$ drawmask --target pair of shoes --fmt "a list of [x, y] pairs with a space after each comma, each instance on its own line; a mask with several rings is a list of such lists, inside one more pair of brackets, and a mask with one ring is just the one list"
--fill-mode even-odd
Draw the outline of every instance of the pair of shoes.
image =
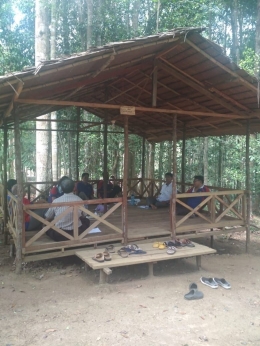
[[188, 293], [184, 295], [184, 298], [187, 300], [196, 300], [201, 299], [205, 296], [204, 295], [201, 291], [199, 291], [196, 283], [192, 283], [189, 285], [189, 289], [190, 291]]
[[167, 247], [172, 246], [174, 246], [176, 248], [181, 248], [182, 246], [181, 242], [180, 241], [176, 239], [177, 240], [173, 240], [164, 242], [164, 243]]
[[93, 257], [91, 258], [94, 260], [98, 262], [110, 261], [112, 258], [109, 252], [107, 251], [102, 252], [104, 253], [98, 253]]
[[177, 241], [179, 241], [184, 248], [184, 246], [191, 247], [195, 247], [195, 245], [188, 239], [179, 239], [181, 240], [177, 239]]
[[153, 244], [153, 248], [157, 248], [162, 250], [166, 248], [167, 246], [165, 242], [164, 243], [162, 242], [156, 242]]
[[218, 288], [218, 286], [220, 286], [226, 289], [230, 289], [231, 287], [230, 283], [228, 283], [224, 278], [218, 279], [220, 278], [209, 278], [201, 277], [200, 280], [202, 283], [214, 289]]

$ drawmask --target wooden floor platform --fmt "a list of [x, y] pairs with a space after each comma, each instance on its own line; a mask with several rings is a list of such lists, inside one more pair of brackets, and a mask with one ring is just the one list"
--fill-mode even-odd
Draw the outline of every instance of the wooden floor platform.
[[[99, 233], [87, 235], [88, 243], [75, 244], [72, 242], [56, 242], [44, 234], [31, 245], [24, 253], [25, 261], [32, 261], [58, 257], [62, 257], [75, 254], [75, 251], [83, 247], [87, 248], [92, 247], [93, 249], [93, 244], [117, 242], [120, 243], [124, 237], [121, 234], [117, 233], [106, 225], [101, 223], [97, 227], [102, 231]], [[170, 229], [170, 216], [168, 207], [155, 210], [147, 209], [142, 209], [135, 206], [128, 206], [128, 242], [133, 242], [162, 237], [168, 239], [171, 234]], [[235, 231], [242, 231], [246, 228], [241, 225], [241, 220], [228, 216], [224, 216], [221, 222], [216, 225], [210, 225], [203, 219], [198, 217], [190, 218], [184, 221], [181, 227], [177, 227], [177, 237], [182, 237], [194, 239], [198, 237], [211, 236], [222, 233], [231, 233]], [[122, 230], [122, 221], [121, 208], [119, 208], [106, 219], [108, 221]], [[26, 232], [26, 242], [38, 232], [36, 231]], [[176, 216], [177, 223], [183, 216]], [[108, 237], [106, 241], [104, 237], [102, 236]], [[224, 227], [230, 228], [225, 230]], [[91, 223], [95, 222], [91, 219]]]
[[122, 258], [117, 252], [122, 246], [115, 246], [115, 253], [111, 253], [112, 261], [98, 262], [92, 259], [97, 253], [104, 251], [104, 247], [99, 246], [97, 249], [91, 250], [79, 250], [74, 253], [85, 262], [85, 264], [95, 270], [100, 270], [100, 283], [104, 283], [108, 277], [112, 272], [111, 268], [115, 267], [133, 265], [143, 263], [148, 263], [149, 275], [153, 276], [153, 264], [159, 261], [172, 260], [180, 258], [196, 257], [196, 261], [198, 268], [201, 266], [201, 256], [216, 253], [216, 250], [200, 244], [194, 243], [195, 247], [184, 247], [180, 249], [177, 249], [176, 253], [172, 255], [167, 255], [166, 249], [162, 250], [157, 248], [153, 248], [153, 242], [144, 242], [146, 243], [139, 242], [138, 245], [142, 250], [146, 251], [146, 254], [130, 255], [126, 258]]

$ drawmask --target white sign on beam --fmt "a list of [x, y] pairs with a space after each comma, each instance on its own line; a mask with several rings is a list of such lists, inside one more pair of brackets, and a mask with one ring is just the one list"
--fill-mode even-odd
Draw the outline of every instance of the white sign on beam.
[[127, 106], [121, 106], [120, 109], [120, 114], [123, 115], [135, 115], [135, 107]]

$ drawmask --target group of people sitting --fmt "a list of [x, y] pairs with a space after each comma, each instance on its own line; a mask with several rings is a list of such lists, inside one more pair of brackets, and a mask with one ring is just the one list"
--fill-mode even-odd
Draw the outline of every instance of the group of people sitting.
[[[64, 176], [59, 180], [57, 184], [50, 189], [47, 202], [55, 204], [66, 202], [72, 202], [86, 200], [90, 200], [94, 198], [94, 192], [93, 187], [89, 182], [89, 173], [83, 173], [80, 181], [76, 185], [73, 180], [66, 176]], [[97, 194], [98, 198], [105, 198], [103, 197], [112, 198], [121, 195], [122, 190], [120, 186], [116, 184], [114, 177], [110, 180], [108, 178], [108, 173], [103, 174], [105, 180], [100, 180], [98, 184]], [[73, 210], [70, 210], [55, 223], [55, 226], [66, 232], [68, 234], [73, 235], [74, 224], [73, 215]], [[52, 208], [46, 209], [42, 208], [34, 209], [34, 212], [50, 221], [64, 213], [67, 207], [53, 206]], [[80, 235], [85, 229], [89, 227], [90, 222], [85, 213], [79, 210], [78, 215], [78, 231]], [[27, 231], [36, 229], [42, 225], [38, 220], [31, 218], [29, 214], [24, 213], [25, 229]], [[45, 233], [55, 241], [69, 240], [68, 238], [59, 233], [54, 229], [50, 229]], [[18, 196], [17, 186], [17, 182], [14, 178], [7, 181], [7, 188], [14, 196]], [[24, 192], [23, 203], [25, 206], [31, 203], [26, 197]], [[106, 189], [103, 181], [107, 182]], [[8, 200], [10, 200], [10, 196], [8, 196]]]
[[[147, 199], [147, 204], [154, 210], [158, 208], [169, 207], [172, 194], [172, 183], [173, 173], [165, 173], [165, 184], [163, 184], [160, 193], [157, 197], [152, 197]], [[210, 192], [209, 188], [204, 185], [204, 177], [201, 175], [195, 175], [193, 182], [193, 186], [185, 192], [187, 193]], [[205, 198], [205, 196], [192, 196], [181, 200], [189, 207], [195, 209]], [[176, 203], [176, 214], [181, 215], [185, 215], [191, 211], [187, 208], [179, 203]], [[179, 193], [178, 189], [176, 192]]]
[[[73, 209], [67, 210], [68, 206], [54, 206], [58, 203], [69, 202], [75, 202], [85, 200], [90, 200], [94, 198], [94, 192], [93, 187], [89, 182], [89, 173], [83, 173], [81, 181], [75, 185], [74, 181], [67, 176], [63, 176], [59, 181], [57, 185], [52, 187], [49, 193], [48, 202], [54, 205], [48, 209], [39, 209], [40, 215], [49, 221], [58, 218], [55, 226], [73, 237], [74, 229], [74, 216]], [[169, 206], [172, 194], [172, 173], [165, 173], [165, 182], [162, 186], [160, 193], [157, 197], [151, 197], [147, 199], [147, 204], [153, 209]], [[99, 181], [97, 188], [97, 198], [113, 198], [117, 196], [121, 196], [122, 192], [121, 186], [117, 185], [114, 176], [110, 181], [108, 178], [108, 173], [104, 173], [104, 180]], [[195, 175], [193, 183], [193, 187], [188, 190], [187, 193], [202, 192], [210, 192], [209, 188], [204, 185], [204, 178], [200, 175]], [[83, 211], [78, 210], [78, 234], [80, 234], [89, 227], [90, 222]], [[191, 196], [183, 201], [191, 208], [195, 208], [206, 198], [203, 196]], [[68, 238], [56, 231], [54, 226], [45, 233], [54, 240], [59, 241], [69, 240]], [[10, 179], [7, 184], [7, 189], [16, 196], [18, 194], [17, 189], [17, 183], [15, 179]], [[176, 213], [180, 215], [186, 215], [191, 210], [182, 205], [176, 204]], [[25, 230], [32, 230], [31, 220], [29, 215], [25, 213], [24, 222], [25, 220]], [[28, 205], [30, 202], [24, 195], [23, 200], [23, 204]], [[103, 185], [106, 180], [107, 186]]]

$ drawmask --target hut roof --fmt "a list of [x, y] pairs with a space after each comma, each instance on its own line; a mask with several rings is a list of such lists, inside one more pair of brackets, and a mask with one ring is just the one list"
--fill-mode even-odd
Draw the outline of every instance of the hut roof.
[[42, 61], [39, 66], [27, 68], [20, 72], [11, 73], [0, 78], [0, 120], [6, 119], [7, 123], [13, 123], [14, 119], [12, 110], [15, 103], [21, 121], [31, 120], [41, 115], [73, 105], [79, 106], [109, 122], [115, 119], [116, 125], [123, 126], [123, 118], [120, 114], [120, 106], [135, 107], [135, 115], [129, 115], [129, 131], [142, 136], [151, 141], [172, 140], [172, 122], [173, 114], [177, 114], [178, 138], [182, 137], [184, 126], [187, 138], [202, 136], [209, 136], [233, 134], [245, 134], [247, 119], [250, 119], [252, 133], [260, 130], [260, 113], [258, 105], [258, 89], [257, 80], [233, 63], [223, 53], [222, 48], [201, 35], [202, 29], [196, 28], [177, 28], [170, 31], [146, 37], [141, 37], [126, 41], [107, 44], [102, 47], [94, 47], [87, 51], [49, 61]]

